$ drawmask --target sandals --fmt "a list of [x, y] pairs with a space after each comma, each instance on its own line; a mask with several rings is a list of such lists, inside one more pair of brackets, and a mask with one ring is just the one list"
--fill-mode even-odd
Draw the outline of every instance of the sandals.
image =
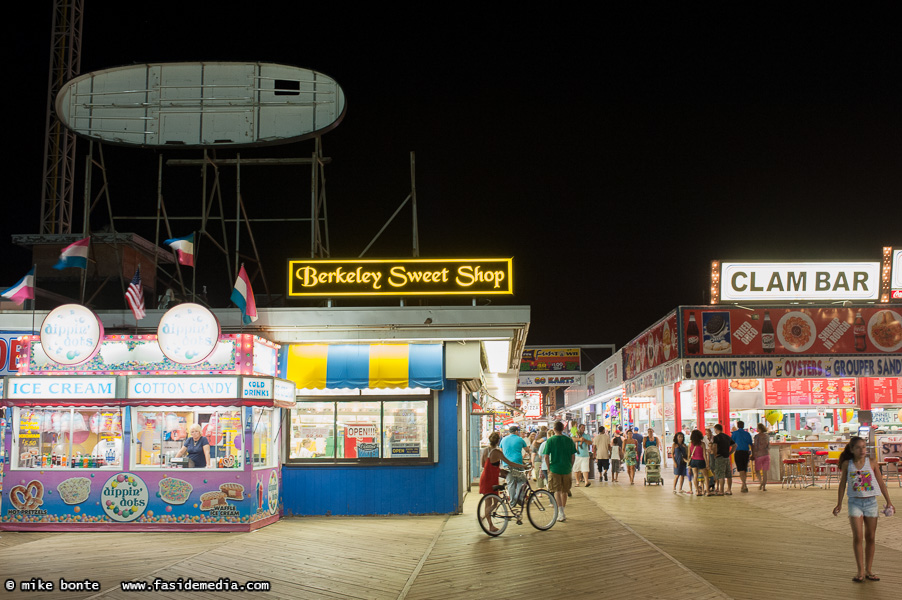
[[872, 581], [880, 581], [880, 577], [874, 574], [869, 573], [865, 575], [865, 579]]
[[852, 578], [852, 581], [858, 583], [863, 583], [864, 581], [864, 577], [862, 576], [856, 576]]

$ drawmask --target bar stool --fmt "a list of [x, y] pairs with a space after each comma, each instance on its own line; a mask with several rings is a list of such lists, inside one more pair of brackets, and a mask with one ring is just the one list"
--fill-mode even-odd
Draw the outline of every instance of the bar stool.
[[898, 482], [900, 487], [902, 487], [902, 474], [900, 474], [900, 457], [885, 457], [884, 460], [886, 464], [886, 469], [883, 475], [884, 481], [887, 482], [893, 477]]
[[814, 475], [813, 470], [813, 455], [811, 451], [805, 450], [800, 450], [798, 454], [800, 461], [799, 471], [802, 478], [810, 476], [813, 482]]
[[781, 480], [781, 488], [785, 485], [791, 487], [794, 485], [802, 486], [802, 475], [801, 466], [805, 459], [797, 458], [790, 458], [782, 460], [783, 468], [783, 476]]
[[839, 468], [839, 462], [838, 458], [828, 458], [825, 460], [826, 478], [826, 486], [829, 490], [831, 480], [836, 480], [838, 483], [841, 472]]
[[819, 477], [826, 475], [827, 470], [826, 465], [826, 459], [829, 454], [829, 452], [825, 450], [820, 450], [815, 452], [815, 474]]

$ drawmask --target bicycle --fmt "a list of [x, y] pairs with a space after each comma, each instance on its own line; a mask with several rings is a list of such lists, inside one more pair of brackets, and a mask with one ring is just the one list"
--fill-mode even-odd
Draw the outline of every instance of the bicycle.
[[[518, 525], [522, 524], [524, 510], [529, 521], [535, 528], [543, 531], [551, 529], [557, 520], [558, 506], [553, 494], [547, 490], [543, 489], [533, 490], [527, 478], [524, 482], [520, 502], [512, 502], [507, 490], [507, 483], [494, 485], [493, 489], [498, 493], [484, 495], [478, 504], [477, 513], [477, 519], [482, 530], [487, 534], [494, 537], [500, 535], [505, 531], [510, 520], [515, 520]], [[496, 530], [492, 531], [488, 520], [491, 519]], [[526, 472], [515, 469], [519, 472]]]

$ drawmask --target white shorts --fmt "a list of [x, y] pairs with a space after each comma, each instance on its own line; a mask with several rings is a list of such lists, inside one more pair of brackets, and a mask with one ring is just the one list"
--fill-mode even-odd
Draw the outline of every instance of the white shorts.
[[575, 461], [573, 467], [573, 472], [582, 472], [589, 473], [589, 457], [584, 457], [576, 456]]

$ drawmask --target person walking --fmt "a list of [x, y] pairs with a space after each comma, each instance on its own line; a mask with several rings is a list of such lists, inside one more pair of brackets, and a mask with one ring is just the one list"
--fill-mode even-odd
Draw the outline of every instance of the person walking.
[[766, 491], [767, 478], [770, 467], [770, 442], [766, 426], [762, 423], [758, 423], [757, 430], [753, 443], [753, 450], [754, 468], [757, 474], [759, 482], [759, 491]]
[[627, 475], [630, 481], [630, 485], [634, 485], [634, 478], [639, 462], [639, 458], [640, 454], [639, 449], [639, 445], [637, 441], [634, 437], [627, 437], [624, 444], [624, 460], [627, 472]]
[[563, 435], [564, 425], [559, 421], [554, 424], [555, 435], [546, 441], [543, 453], [545, 462], [548, 466], [549, 480], [549, 490], [554, 493], [558, 506], [558, 521], [566, 521], [565, 507], [572, 482], [571, 475], [576, 455], [576, 446], [572, 439]]
[[584, 481], [585, 487], [590, 487], [589, 474], [590, 452], [591, 440], [586, 436], [584, 424], [578, 424], [577, 434], [573, 439], [576, 445], [577, 453], [573, 470], [576, 481], [576, 487], [580, 487], [580, 481]]
[[714, 465], [714, 472], [717, 483], [717, 489], [716, 496], [732, 495], [731, 488], [731, 479], [729, 487], [725, 490], [724, 486], [728, 469], [730, 465], [730, 458], [736, 448], [736, 444], [731, 437], [723, 433], [723, 426], [720, 424], [716, 424], [714, 429], [716, 434], [713, 439], [713, 445], [716, 449], [716, 453]]
[[688, 472], [689, 453], [687, 445], [685, 443], [685, 436], [681, 430], [674, 435], [671, 451], [674, 463], [674, 467], [673, 471], [675, 476], [673, 489], [673, 493], [677, 494], [677, 480], [679, 480], [679, 492], [684, 493], [691, 494], [691, 491], [683, 491], [683, 485]]
[[641, 467], [643, 455], [643, 436], [639, 432], [639, 427], [635, 426], [631, 437], [636, 440], [637, 446], [637, 459], [636, 470], [641, 470]]
[[841, 472], [837, 506], [833, 510], [833, 516], [838, 516], [842, 508], [843, 496], [848, 486], [848, 515], [853, 534], [853, 548], [858, 571], [853, 581], [860, 583], [866, 579], [872, 581], [880, 581], [879, 577], [873, 573], [873, 560], [875, 552], [875, 536], [878, 519], [878, 489], [886, 501], [885, 516], [891, 516], [894, 512], [894, 507], [889, 497], [880, 469], [873, 469], [867, 454], [866, 440], [857, 436], [853, 436], [839, 457]]
[[612, 443], [610, 452], [611, 472], [611, 481], [617, 483], [622, 460], [622, 449], [623, 443], [620, 436], [614, 438]]
[[752, 449], [752, 436], [745, 430], [743, 421], [737, 421], [736, 425], [737, 429], [731, 433], [731, 437], [736, 446], [736, 450], [734, 454], [734, 458], [741, 481], [741, 486], [740, 493], [748, 493], [747, 480], [747, 476], [749, 461]]
[[542, 487], [548, 488], [549, 484], [547, 465], [547, 463], [544, 459], [544, 451], [547, 441], [556, 434], [552, 428], [547, 431], [547, 436], [540, 445], [538, 451], [538, 460], [541, 466], [541, 474], [543, 485]]
[[643, 457], [645, 454], [645, 450], [649, 447], [654, 446], [658, 448], [662, 463], [661, 466], [666, 466], [666, 457], [664, 453], [663, 444], [661, 440], [655, 436], [654, 428], [648, 427], [648, 435], [643, 438], [641, 444], [641, 450]]
[[607, 434], [604, 426], [598, 427], [598, 434], [593, 438], [592, 443], [595, 454], [599, 481], [608, 481], [608, 470], [610, 463], [610, 455], [612, 445], [610, 435]]
[[713, 440], [714, 437], [712, 428], [707, 428], [705, 437], [703, 439], [706, 449], [706, 457], [709, 480], [709, 490], [711, 496], [716, 492], [716, 478], [714, 475], [714, 470], [716, 454], [716, 446]]
[[533, 470], [532, 474], [538, 488], [544, 488], [546, 484], [542, 469], [542, 461], [540, 453], [540, 449], [546, 438], [546, 429], [543, 425], [543, 429], [538, 432], [533, 443], [530, 448]]
[[697, 428], [690, 433], [689, 460], [689, 466], [692, 472], [694, 479], [697, 496], [708, 495], [707, 466], [707, 457], [704, 443], [703, 442], [704, 436]]

